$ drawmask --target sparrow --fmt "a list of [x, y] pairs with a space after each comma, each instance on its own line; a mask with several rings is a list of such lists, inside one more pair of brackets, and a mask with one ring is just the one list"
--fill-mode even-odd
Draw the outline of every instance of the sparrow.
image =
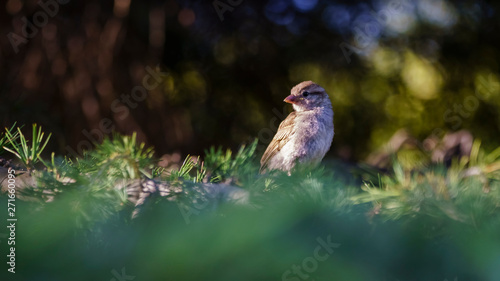
[[291, 94], [284, 99], [284, 102], [292, 104], [294, 111], [289, 114], [286, 119], [281, 122], [277, 132], [261, 158], [261, 173], [272, 170], [280, 170], [289, 172], [294, 168], [297, 163], [314, 166], [318, 165], [330, 148], [334, 134], [334, 129], [333, 118], [334, 114], [330, 100], [328, 95], [322, 87], [311, 81], [304, 81], [292, 88]]

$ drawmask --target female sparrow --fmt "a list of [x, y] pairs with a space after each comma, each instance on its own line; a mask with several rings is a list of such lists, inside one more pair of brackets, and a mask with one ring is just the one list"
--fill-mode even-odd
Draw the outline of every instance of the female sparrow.
[[282, 121], [275, 136], [267, 148], [261, 160], [261, 173], [267, 170], [274, 170], [276, 169], [290, 172], [297, 163], [317, 166], [331, 146], [334, 134], [333, 118], [334, 114], [330, 100], [328, 95], [323, 88], [311, 81], [305, 81], [293, 87], [289, 96], [284, 99], [284, 102], [291, 103], [295, 111], [291, 112], [286, 119]]

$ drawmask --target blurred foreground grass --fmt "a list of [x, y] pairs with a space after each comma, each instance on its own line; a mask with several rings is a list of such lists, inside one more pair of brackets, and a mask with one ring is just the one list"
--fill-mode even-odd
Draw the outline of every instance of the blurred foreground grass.
[[[486, 154], [476, 141], [470, 156], [454, 160], [451, 166], [428, 163], [415, 168], [393, 162], [393, 171], [377, 175], [358, 185], [349, 170], [358, 168], [333, 168], [329, 165], [312, 170], [298, 170], [291, 176], [278, 172], [258, 177], [258, 160], [255, 154], [256, 142], [240, 149], [236, 154], [220, 149], [209, 149], [202, 160], [194, 161], [189, 156], [179, 169], [167, 171], [157, 165], [152, 150], [136, 143], [135, 137], [116, 136], [107, 140], [79, 159], [53, 158], [34, 173], [36, 185], [17, 190], [16, 211], [16, 273], [12, 274], [2, 269], [1, 280], [417, 280], [497, 280], [500, 275], [499, 163], [500, 149]], [[248, 191], [249, 199], [245, 204], [219, 202], [216, 206], [188, 200], [194, 194], [186, 193], [173, 199], [168, 196], [151, 196], [136, 219], [131, 218], [134, 207], [120, 182], [155, 177], [182, 189], [205, 183], [236, 186]], [[1, 193], [0, 201], [5, 210], [0, 213], [1, 221], [7, 222], [7, 194]], [[0, 247], [2, 253], [8, 253], [8, 245], [3, 238]], [[4, 267], [8, 259], [2, 254]]]

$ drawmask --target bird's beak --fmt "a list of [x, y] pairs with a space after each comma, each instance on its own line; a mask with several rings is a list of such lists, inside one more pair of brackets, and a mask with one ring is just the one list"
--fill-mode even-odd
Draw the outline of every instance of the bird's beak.
[[284, 99], [284, 102], [288, 103], [293, 104], [297, 103], [298, 99], [297, 97], [293, 95], [290, 95]]

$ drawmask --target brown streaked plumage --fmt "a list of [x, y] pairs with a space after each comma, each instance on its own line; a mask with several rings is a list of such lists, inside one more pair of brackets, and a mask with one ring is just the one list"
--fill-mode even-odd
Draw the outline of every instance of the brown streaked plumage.
[[298, 163], [316, 165], [320, 162], [326, 153], [330, 148], [334, 133], [333, 118], [333, 112], [328, 95], [323, 88], [311, 81], [305, 81], [292, 88], [291, 93], [284, 101], [292, 104], [295, 111], [289, 114], [287, 118], [281, 123], [276, 134], [263, 155], [261, 162], [261, 173], [267, 170], [273, 170], [277, 169], [289, 172]]

